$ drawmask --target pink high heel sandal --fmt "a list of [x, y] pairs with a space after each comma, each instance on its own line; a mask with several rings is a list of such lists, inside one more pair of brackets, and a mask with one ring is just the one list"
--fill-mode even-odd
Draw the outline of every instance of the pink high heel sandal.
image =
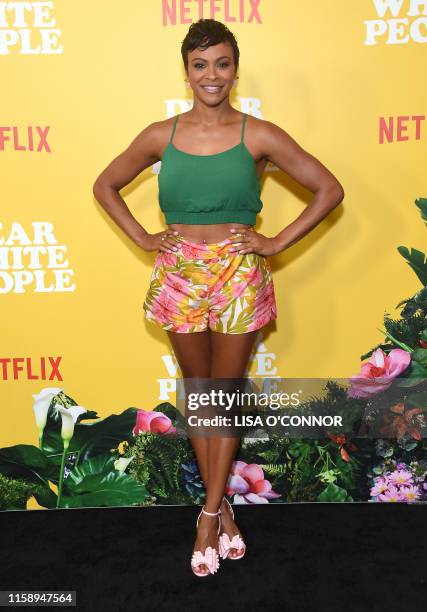
[[[196, 576], [203, 577], [207, 576], [216, 572], [219, 566], [219, 560], [216, 548], [208, 546], [203, 554], [199, 551], [194, 551], [191, 560], [191, 567], [193, 572]], [[212, 513], [205, 511], [203, 506], [197, 520], [196, 527], [198, 528], [200, 516], [203, 513], [210, 516], [218, 516], [219, 523], [218, 528], [218, 535], [221, 527], [221, 520], [220, 516], [221, 512]], [[206, 573], [202, 573], [195, 570], [195, 568], [202, 564], [206, 565], [209, 571]]]
[[[219, 553], [222, 559], [228, 558], [231, 560], [237, 560], [242, 558], [245, 554], [246, 550], [246, 546], [241, 536], [237, 534], [233, 536], [231, 541], [227, 533], [223, 533], [219, 538]], [[237, 556], [229, 556], [230, 551], [233, 547], [237, 551], [243, 550], [241, 554]], [[232, 506], [224, 496], [224, 500], [228, 505], [233, 519], [234, 521], [234, 512]]]

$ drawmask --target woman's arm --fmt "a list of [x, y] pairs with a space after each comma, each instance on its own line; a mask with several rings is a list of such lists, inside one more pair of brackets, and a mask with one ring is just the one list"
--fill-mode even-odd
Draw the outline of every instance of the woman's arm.
[[296, 219], [275, 236], [275, 241], [278, 246], [279, 251], [283, 250], [296, 242], [305, 235], [333, 210], [344, 199], [344, 191], [342, 186], [333, 174], [317, 159], [299, 146], [297, 142], [283, 129], [269, 121], [264, 121], [259, 125], [257, 144], [265, 157], [286, 173], [315, 194], [313, 200]]
[[139, 246], [145, 248], [147, 243], [146, 239], [149, 235], [131, 213], [125, 202], [118, 192], [146, 168], [159, 161], [159, 149], [161, 148], [159, 122], [155, 122], [146, 127], [130, 144], [127, 149], [115, 158], [101, 173], [97, 178], [93, 186], [93, 193], [96, 199], [121, 229]]

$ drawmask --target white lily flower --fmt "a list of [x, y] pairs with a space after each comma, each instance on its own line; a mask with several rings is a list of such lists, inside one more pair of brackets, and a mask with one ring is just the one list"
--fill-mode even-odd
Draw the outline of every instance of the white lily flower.
[[74, 431], [74, 426], [79, 416], [87, 411], [87, 409], [83, 407], [75, 405], [69, 408], [65, 408], [58, 406], [58, 411], [61, 415], [62, 419], [62, 423], [61, 436], [64, 441], [68, 442], [73, 437]]
[[131, 457], [127, 458], [120, 458], [115, 461], [114, 460], [114, 465], [115, 469], [119, 471], [120, 473], [124, 473], [124, 472], [129, 464], [135, 457], [133, 454]]
[[61, 388], [48, 387], [43, 389], [40, 393], [36, 394], [32, 394], [34, 401], [33, 409], [34, 411], [36, 423], [40, 436], [43, 431], [46, 424], [47, 418], [48, 409], [53, 397], [54, 397], [64, 390]]

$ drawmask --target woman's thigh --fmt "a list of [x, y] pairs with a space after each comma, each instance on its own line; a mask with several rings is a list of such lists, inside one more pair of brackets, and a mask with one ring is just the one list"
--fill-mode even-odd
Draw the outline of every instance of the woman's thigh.
[[217, 333], [211, 330], [202, 332], [182, 333], [167, 331], [175, 355], [184, 378], [198, 377], [205, 378], [238, 378], [244, 376], [249, 363], [249, 359], [259, 330], [240, 334]]
[[213, 378], [242, 378], [244, 377], [255, 342], [259, 330], [238, 334], [234, 334], [221, 333], [210, 330], [211, 338], [211, 361], [210, 376]]
[[[217, 400], [211, 405], [204, 404], [198, 407], [197, 416], [211, 418], [218, 414], [224, 417], [224, 394], [226, 394], [227, 416], [232, 419], [240, 414], [241, 409], [238, 403], [230, 405], [229, 401], [230, 397], [236, 397], [236, 391], [248, 392], [246, 372], [250, 356], [254, 346], [258, 330], [240, 334], [217, 333], [211, 330], [203, 332], [183, 333], [167, 331], [168, 335], [181, 371], [186, 395], [205, 394], [217, 393]], [[231, 426], [208, 427], [204, 429], [199, 424], [196, 428], [190, 427], [189, 432], [190, 437], [209, 437], [213, 436], [228, 437], [239, 437], [241, 433], [238, 428]], [[185, 414], [189, 416], [187, 402], [185, 402]]]
[[210, 330], [190, 333], [182, 333], [167, 331], [167, 333], [180, 368], [183, 378], [191, 378], [195, 377], [206, 378], [210, 377], [211, 359]]

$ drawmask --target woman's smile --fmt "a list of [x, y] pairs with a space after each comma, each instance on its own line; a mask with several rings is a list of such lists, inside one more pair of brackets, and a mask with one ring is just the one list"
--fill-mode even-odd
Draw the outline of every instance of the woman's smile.
[[202, 85], [202, 88], [209, 93], [217, 93], [221, 90], [223, 86], [214, 86]]

